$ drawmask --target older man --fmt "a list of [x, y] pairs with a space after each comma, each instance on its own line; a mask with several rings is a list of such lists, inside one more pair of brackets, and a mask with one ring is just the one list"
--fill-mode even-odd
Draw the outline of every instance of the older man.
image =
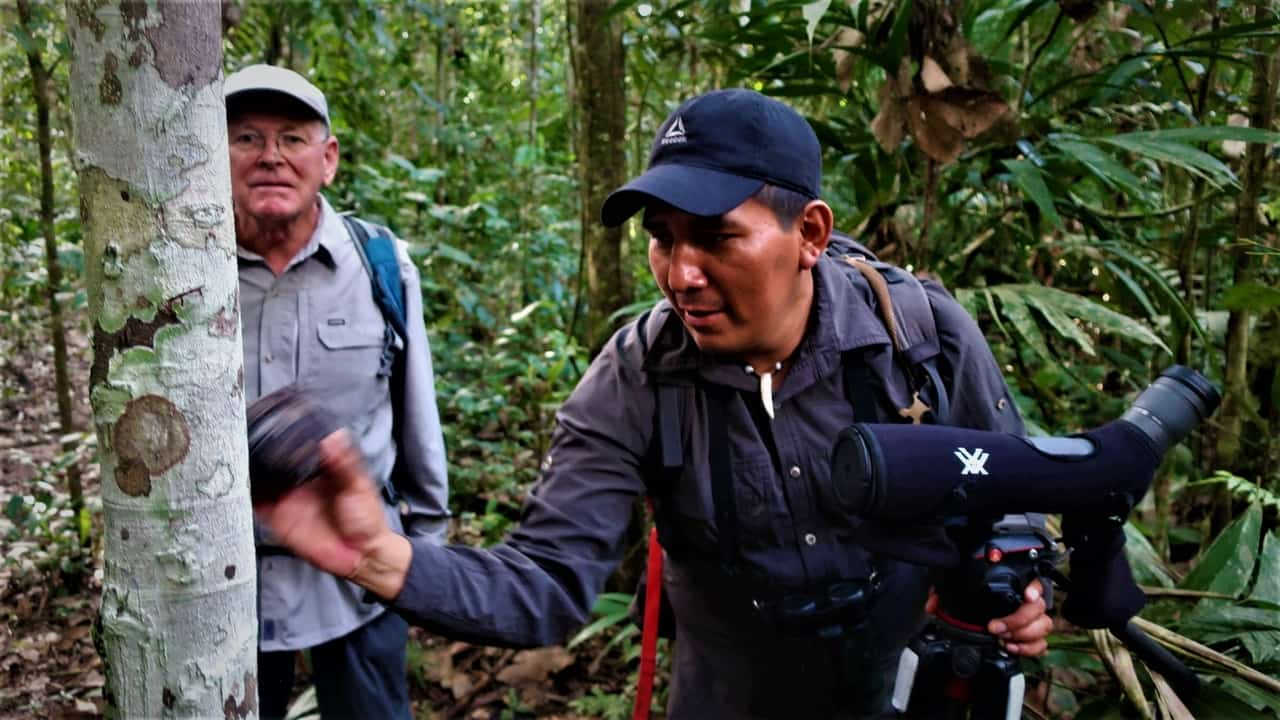
[[[296, 72], [274, 66], [254, 65], [231, 75], [225, 83], [234, 210], [237, 235], [247, 402], [289, 384], [305, 388], [350, 431], [378, 488], [383, 518], [409, 536], [430, 545], [442, 542], [448, 518], [445, 460], [418, 275], [402, 246], [396, 248], [406, 311], [405, 338], [395, 331], [374, 297], [370, 276], [351, 230], [360, 226], [376, 235], [378, 228], [345, 223], [319, 191], [332, 182], [338, 169], [339, 142], [332, 132], [325, 95]], [[406, 622], [377, 603], [368, 602], [361, 587], [317, 569], [276, 544], [268, 531], [259, 530], [259, 693], [262, 718], [283, 717], [290, 699], [296, 651], [309, 648], [320, 710], [325, 718], [410, 718], [405, 665]]]
[[[376, 593], [413, 622], [472, 641], [522, 645], [555, 643], [583, 622], [606, 579], [623, 555], [625, 530], [636, 496], [651, 490], [667, 556], [662, 582], [677, 628], [668, 718], [705, 720], [843, 718], [877, 714], [886, 707], [885, 679], [923, 614], [929, 582], [921, 569], [870, 555], [854, 538], [856, 520], [826, 501], [833, 488], [831, 455], [836, 436], [861, 415], [895, 420], [910, 390], [868, 286], [854, 284], [839, 262], [825, 253], [833, 226], [833, 211], [820, 198], [822, 162], [817, 137], [802, 117], [783, 103], [747, 90], [723, 90], [692, 98], [669, 116], [655, 137], [648, 172], [611, 195], [601, 214], [609, 226], [643, 211], [651, 270], [666, 299], [609, 341], [562, 408], [540, 482], [528, 498], [521, 524], [503, 544], [487, 549], [431, 545], [398, 535], [383, 524], [374, 491], [348, 441], [339, 433], [325, 441], [327, 476], [257, 510], [297, 554]], [[937, 330], [939, 379], [949, 391], [951, 423], [1020, 433], [1023, 426], [989, 348], [974, 321], [940, 286], [925, 285]], [[793, 598], [825, 597], [849, 587], [871, 587], [870, 624], [850, 623], [847, 635], [799, 631], [776, 612]], [[1011, 654], [1040, 655], [1051, 625], [1036, 581], [1018, 610], [988, 626]], [[678, 389], [669, 406], [658, 399], [663, 385]]]

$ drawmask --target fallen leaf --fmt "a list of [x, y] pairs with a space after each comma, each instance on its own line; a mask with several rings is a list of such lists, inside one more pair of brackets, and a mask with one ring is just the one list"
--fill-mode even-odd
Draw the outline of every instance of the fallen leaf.
[[99, 711], [95, 703], [85, 700], [77, 699], [75, 702], [75, 710], [78, 712], [88, 714], [97, 714]]
[[519, 686], [541, 683], [550, 675], [558, 672], [574, 662], [575, 656], [558, 646], [521, 651], [516, 654], [511, 664], [499, 671], [496, 677], [502, 683]]

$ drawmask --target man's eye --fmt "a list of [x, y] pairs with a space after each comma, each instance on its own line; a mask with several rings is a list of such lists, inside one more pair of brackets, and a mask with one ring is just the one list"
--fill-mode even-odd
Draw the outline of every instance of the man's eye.
[[232, 141], [234, 144], [241, 145], [253, 145], [258, 143], [258, 136], [251, 133], [240, 133], [233, 136]]
[[295, 148], [305, 146], [308, 142], [306, 138], [300, 135], [294, 134], [285, 134], [281, 136], [281, 140], [284, 145]]

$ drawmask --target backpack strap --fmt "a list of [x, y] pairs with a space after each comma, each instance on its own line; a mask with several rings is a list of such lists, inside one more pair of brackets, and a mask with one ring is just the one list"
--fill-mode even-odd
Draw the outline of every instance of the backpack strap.
[[856, 254], [839, 256], [841, 260], [854, 269], [866, 280], [876, 298], [882, 320], [891, 338], [895, 357], [905, 368], [912, 387], [912, 406], [898, 409], [899, 414], [917, 424], [922, 422], [925, 412], [932, 412], [932, 421], [937, 424], [948, 424], [950, 420], [949, 398], [937, 367], [937, 359], [941, 352], [932, 308], [922, 283], [913, 275], [895, 266]]
[[407, 315], [404, 298], [404, 289], [401, 281], [399, 264], [389, 231], [375, 226], [376, 233], [371, 234], [363, 221], [344, 214], [342, 218], [353, 240], [353, 244], [370, 279], [373, 297], [387, 324], [379, 375], [383, 377], [389, 377], [396, 357], [394, 339], [397, 334], [403, 343], [407, 344]]

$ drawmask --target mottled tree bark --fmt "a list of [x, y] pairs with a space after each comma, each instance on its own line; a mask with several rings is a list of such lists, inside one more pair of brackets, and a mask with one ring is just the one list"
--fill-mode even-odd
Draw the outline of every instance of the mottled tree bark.
[[256, 716], [256, 605], [252, 515], [248, 496], [241, 341], [221, 66], [221, 9], [218, 0], [69, 0], [67, 23], [72, 51], [71, 90], [94, 348], [90, 390], [100, 451], [105, 529], [103, 597], [98, 638], [106, 667], [108, 714], [123, 717], [187, 717], [240, 719]]
[[586, 267], [587, 305], [585, 344], [595, 353], [616, 327], [607, 320], [612, 313], [630, 302], [630, 284], [622, 260], [622, 228], [605, 229], [600, 223], [599, 212], [607, 194], [625, 182], [625, 71], [620, 18], [609, 14], [610, 0], [576, 0], [573, 54], [579, 127], [576, 150], [580, 177], [580, 220]]
[[[59, 259], [54, 224], [55, 208], [50, 109], [53, 96], [50, 81], [50, 74], [38, 49], [33, 45], [27, 52], [28, 66], [31, 74], [32, 90], [37, 110], [37, 142], [39, 151], [41, 178], [40, 207], [40, 224], [45, 247], [47, 278], [46, 295], [50, 313], [49, 330], [54, 352], [55, 388], [61, 434], [65, 437], [75, 432], [70, 385], [68, 378], [68, 362], [63, 311], [58, 296], [63, 280], [63, 273]], [[68, 491], [72, 508], [77, 517], [77, 527], [84, 528], [88, 523], [83, 522], [84, 504], [79, 465], [73, 462], [67, 468]], [[29, 36], [35, 37], [30, 0], [18, 0], [17, 7], [20, 23]], [[82, 544], [86, 544], [91, 537], [86, 533], [80, 537]], [[74, 444], [63, 444], [63, 451], [73, 451]]]

